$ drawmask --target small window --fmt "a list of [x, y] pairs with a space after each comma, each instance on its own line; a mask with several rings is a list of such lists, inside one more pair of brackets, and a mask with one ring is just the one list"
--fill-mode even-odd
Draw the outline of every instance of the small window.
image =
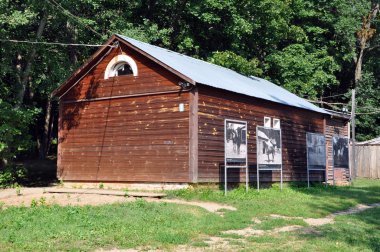
[[115, 56], [115, 57], [109, 62], [105, 71], [104, 78], [105, 79], [107, 79], [111, 77], [129, 75], [138, 76], [138, 71], [136, 62], [130, 57], [124, 54], [123, 54]]
[[264, 127], [270, 128], [271, 126], [271, 118], [269, 117], [264, 117]]
[[273, 128], [278, 129], [280, 129], [280, 119], [278, 119], [274, 118], [273, 121]]
[[116, 65], [115, 64], [114, 71], [114, 76], [131, 75], [133, 75], [133, 72], [131, 66], [127, 63], [126, 63], [122, 62], [124, 63], [120, 63]]

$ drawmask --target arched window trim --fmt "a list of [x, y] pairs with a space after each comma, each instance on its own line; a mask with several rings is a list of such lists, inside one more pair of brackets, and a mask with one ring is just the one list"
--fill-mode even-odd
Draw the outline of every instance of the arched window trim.
[[121, 64], [121, 63], [125, 63], [129, 64], [132, 70], [133, 74], [133, 76], [137, 76], [138, 74], [138, 70], [136, 62], [129, 56], [122, 54], [123, 55], [118, 55], [113, 58], [108, 64], [105, 72], [104, 79], [108, 79], [111, 77], [115, 77], [116, 75], [115, 67]]

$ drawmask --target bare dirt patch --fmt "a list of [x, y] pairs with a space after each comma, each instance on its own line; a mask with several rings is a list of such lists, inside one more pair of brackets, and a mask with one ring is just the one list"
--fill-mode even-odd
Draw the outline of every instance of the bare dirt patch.
[[225, 234], [233, 234], [240, 235], [246, 237], [257, 235], [257, 236], [266, 234], [264, 230], [257, 230], [252, 228], [254, 227], [250, 226], [248, 227], [243, 229], [237, 230], [229, 230], [222, 232]]
[[135, 198], [129, 198], [117, 196], [101, 195], [81, 195], [63, 194], [61, 193], [57, 194], [53, 193], [47, 194], [43, 193], [27, 194], [23, 194], [19, 196], [10, 197], [4, 198], [0, 198], [0, 202], [4, 203], [4, 207], [17, 206], [23, 206], [28, 207], [34, 204], [58, 205], [65, 206], [70, 205], [74, 206], [93, 205], [99, 205], [106, 204], [119, 203], [133, 201]]
[[150, 198], [146, 200], [149, 202], [164, 202], [178, 204], [188, 205], [197, 206], [205, 209], [210, 212], [215, 213], [222, 215], [223, 215], [223, 210], [237, 211], [235, 210], [238, 210], [234, 207], [226, 205], [216, 203], [212, 202], [203, 202], [193, 201], [189, 201], [174, 199], [154, 199]]
[[[56, 204], [64, 206], [69, 205], [76, 205], [80, 206], [87, 205], [97, 205], [117, 203], [128, 202], [135, 200], [135, 197], [126, 197], [126, 192], [118, 190], [84, 189], [47, 188], [20, 188], [20, 195], [17, 195], [17, 189], [10, 189], [0, 190], [0, 200], [4, 205], [4, 207], [15, 206], [30, 206], [34, 202], [51, 205], [52, 204]], [[224, 214], [223, 210], [236, 211], [237, 209], [231, 206], [210, 202], [187, 201], [176, 199], [164, 199], [160, 198], [166, 195], [162, 194], [137, 192], [128, 192], [127, 194], [131, 196], [139, 196], [144, 197], [145, 200], [149, 202], [163, 202], [177, 204], [188, 205], [200, 207], [210, 212], [218, 214], [222, 216]]]

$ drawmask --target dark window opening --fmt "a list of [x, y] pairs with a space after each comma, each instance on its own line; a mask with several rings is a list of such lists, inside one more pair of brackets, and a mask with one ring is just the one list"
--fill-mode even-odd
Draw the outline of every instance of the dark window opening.
[[116, 72], [115, 76], [129, 75], [133, 74], [133, 73], [132, 69], [130, 65], [126, 63], [124, 63], [115, 67], [115, 74]]

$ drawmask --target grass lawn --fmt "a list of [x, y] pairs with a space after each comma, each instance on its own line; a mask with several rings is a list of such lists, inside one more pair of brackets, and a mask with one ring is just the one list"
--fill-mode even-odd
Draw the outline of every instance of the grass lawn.
[[[0, 251], [55, 251], [59, 250], [86, 251], [102, 248], [151, 248], [170, 249], [179, 244], [184, 244], [208, 248], [203, 239], [208, 236], [223, 236], [220, 231], [244, 228], [252, 224], [252, 217], [258, 218], [263, 221], [253, 228], [267, 230], [286, 225], [295, 225], [308, 226], [301, 220], [296, 219], [288, 220], [267, 218], [271, 214], [275, 214], [298, 217], [322, 217], [339, 210], [343, 210], [361, 203], [380, 203], [380, 181], [368, 180], [359, 180], [349, 187], [316, 187], [308, 189], [303, 187], [287, 186], [282, 192], [276, 185], [269, 189], [265, 189], [258, 192], [253, 189], [246, 193], [243, 188], [233, 190], [225, 197], [221, 191], [203, 187], [169, 192], [169, 196], [193, 200], [213, 201], [235, 206], [238, 211], [226, 211], [224, 218], [197, 207], [164, 203], [148, 203], [142, 200], [129, 203], [98, 206], [76, 207], [38, 206], [30, 208], [11, 208], [0, 210]], [[318, 227], [315, 232], [309, 234], [293, 232], [245, 238], [243, 243], [231, 236], [231, 242], [238, 250], [273, 251], [285, 250], [314, 251], [380, 251], [380, 208], [374, 208], [358, 214], [337, 217], [335, 223]]]

